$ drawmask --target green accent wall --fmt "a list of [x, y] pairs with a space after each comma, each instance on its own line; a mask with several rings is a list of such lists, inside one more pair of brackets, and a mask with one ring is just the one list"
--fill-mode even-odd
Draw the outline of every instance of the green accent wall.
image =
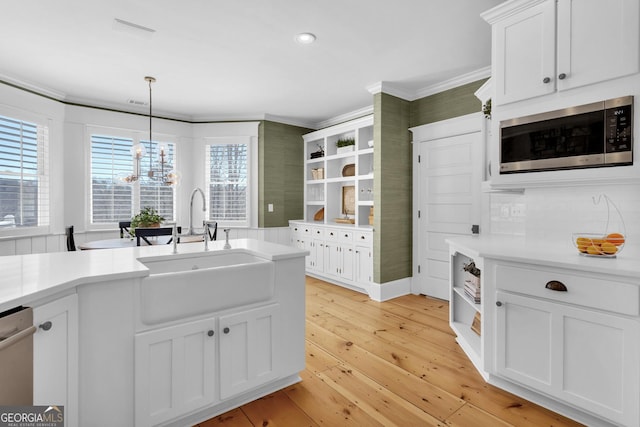
[[[287, 227], [289, 219], [303, 219], [304, 199], [304, 184], [303, 180], [304, 160], [304, 146], [302, 136], [314, 130], [265, 120], [260, 122], [259, 131], [259, 168], [258, 227]], [[268, 212], [268, 204], [274, 204], [274, 212]]]
[[412, 276], [412, 152], [411, 135], [409, 131], [410, 102], [384, 93], [379, 93], [374, 96], [374, 229], [374, 281], [380, 284]]
[[482, 102], [473, 94], [486, 82], [487, 78], [478, 81], [470, 83], [413, 101], [411, 103], [410, 110], [410, 123], [409, 127], [413, 127], [448, 119], [465, 115], [481, 111], [482, 107]]

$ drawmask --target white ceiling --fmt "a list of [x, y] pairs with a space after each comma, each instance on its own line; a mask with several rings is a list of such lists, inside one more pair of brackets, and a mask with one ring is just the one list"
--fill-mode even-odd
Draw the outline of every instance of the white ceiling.
[[[0, 79], [39, 90], [62, 100], [138, 112], [148, 112], [148, 107], [128, 104], [128, 100], [148, 101], [148, 87], [143, 77], [150, 74], [158, 79], [153, 88], [153, 113], [191, 120], [213, 120], [279, 118], [292, 123], [311, 124], [370, 106], [373, 98], [367, 88], [381, 82], [410, 93], [486, 67], [490, 64], [490, 27], [478, 15], [504, 0], [104, 0], [22, 0], [3, 3], [3, 11], [0, 15]], [[156, 30], [152, 33], [118, 30], [115, 18]], [[294, 42], [294, 34], [312, 31], [317, 37], [316, 43], [304, 46]]]

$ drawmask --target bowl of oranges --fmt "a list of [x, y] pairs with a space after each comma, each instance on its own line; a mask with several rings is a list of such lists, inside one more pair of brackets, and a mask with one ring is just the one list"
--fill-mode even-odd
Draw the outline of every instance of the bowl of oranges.
[[608, 257], [615, 257], [623, 249], [625, 242], [625, 236], [621, 233], [616, 232], [605, 234], [583, 233], [573, 233], [573, 242], [580, 254], [585, 256]]

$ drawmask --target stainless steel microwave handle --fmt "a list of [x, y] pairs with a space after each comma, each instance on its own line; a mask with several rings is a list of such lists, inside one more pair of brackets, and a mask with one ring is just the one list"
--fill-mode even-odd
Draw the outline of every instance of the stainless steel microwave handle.
[[0, 351], [1, 351], [9, 347], [25, 338], [34, 334], [36, 330], [36, 327], [32, 325], [32, 326], [16, 333], [8, 337], [0, 342]]

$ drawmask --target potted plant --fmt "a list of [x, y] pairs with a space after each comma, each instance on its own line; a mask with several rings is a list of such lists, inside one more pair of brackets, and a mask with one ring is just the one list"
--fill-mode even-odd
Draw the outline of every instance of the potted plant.
[[346, 152], [349, 152], [354, 150], [355, 143], [355, 139], [353, 138], [341, 138], [336, 142], [337, 152], [338, 154]]
[[135, 228], [138, 227], [146, 228], [155, 227], [159, 227], [161, 222], [164, 221], [164, 217], [158, 214], [156, 210], [150, 207], [145, 207], [136, 215], [131, 219], [131, 225], [129, 233], [133, 236], [135, 236]]

